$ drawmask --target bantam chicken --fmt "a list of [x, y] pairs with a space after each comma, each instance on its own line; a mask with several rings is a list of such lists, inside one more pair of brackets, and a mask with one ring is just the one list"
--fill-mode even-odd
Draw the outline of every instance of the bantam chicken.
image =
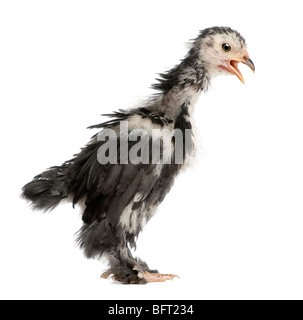
[[238, 63], [244, 63], [254, 71], [255, 67], [247, 52], [245, 39], [237, 32], [228, 27], [213, 27], [202, 30], [197, 38], [193, 40], [189, 52], [181, 62], [166, 73], [162, 74], [153, 87], [157, 93], [148, 98], [139, 106], [107, 115], [110, 119], [106, 122], [89, 128], [100, 130], [85, 147], [73, 158], [59, 166], [52, 167], [37, 176], [22, 188], [22, 196], [32, 203], [33, 208], [48, 211], [52, 210], [65, 198], [74, 205], [79, 204], [83, 211], [83, 225], [78, 233], [77, 240], [87, 258], [104, 257], [108, 259], [110, 269], [101, 276], [105, 278], [109, 277], [124, 284], [142, 284], [173, 279], [176, 275], [159, 273], [155, 270], [151, 270], [143, 260], [133, 257], [131, 249], [135, 247], [137, 238], [143, 227], [151, 218], [171, 188], [175, 179], [194, 152], [194, 135], [191, 122], [192, 111], [202, 91], [206, 90], [212, 78], [225, 74], [236, 75], [244, 84], [244, 79], [238, 67]]

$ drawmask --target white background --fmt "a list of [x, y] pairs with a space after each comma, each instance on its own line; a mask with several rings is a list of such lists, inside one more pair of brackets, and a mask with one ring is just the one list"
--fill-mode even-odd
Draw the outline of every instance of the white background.
[[[300, 1], [166, 1], [1, 1], [0, 10], [1, 194], [0, 257], [0, 299], [303, 299], [303, 174], [302, 33], [303, 27]], [[235, 76], [216, 78], [207, 94], [202, 95], [196, 107], [195, 120], [199, 133], [199, 153], [195, 166], [178, 178], [173, 189], [139, 238], [137, 254], [162, 272], [179, 274], [180, 280], [143, 286], [125, 286], [99, 279], [100, 275], [107, 265], [97, 260], [86, 260], [74, 243], [74, 234], [81, 226], [81, 213], [66, 204], [49, 214], [34, 213], [19, 196], [21, 187], [46, 168], [68, 160], [84, 146], [95, 132], [86, 130], [87, 126], [101, 122], [100, 114], [130, 107], [153, 92], [149, 88], [157, 73], [167, 70], [186, 54], [186, 42], [197, 35], [199, 30], [213, 25], [225, 25], [239, 30], [247, 40], [249, 53], [256, 66], [255, 75], [245, 66], [240, 67], [246, 80], [245, 87]]]

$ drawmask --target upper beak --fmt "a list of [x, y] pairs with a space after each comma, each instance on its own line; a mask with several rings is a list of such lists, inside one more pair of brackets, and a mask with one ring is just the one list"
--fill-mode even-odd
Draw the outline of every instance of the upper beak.
[[239, 69], [238, 70], [238, 65], [240, 62], [245, 64], [254, 72], [255, 72], [255, 68], [254, 64], [247, 53], [246, 51], [241, 59], [238, 59], [230, 60], [229, 63], [228, 71], [236, 75], [243, 84], [245, 83], [244, 78]]
[[248, 57], [243, 58], [246, 60], [241, 62], [243, 62], [243, 63], [250, 67], [250, 68], [254, 73], [255, 71], [255, 66], [251, 59]]

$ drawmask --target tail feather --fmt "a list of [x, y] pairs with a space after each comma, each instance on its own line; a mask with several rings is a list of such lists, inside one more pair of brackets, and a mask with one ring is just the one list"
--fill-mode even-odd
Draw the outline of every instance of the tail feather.
[[68, 184], [68, 164], [65, 164], [60, 167], [53, 167], [44, 172], [36, 177], [22, 188], [22, 197], [31, 202], [33, 207], [33, 208], [46, 211], [52, 210], [59, 204], [61, 200], [68, 197], [69, 189]]

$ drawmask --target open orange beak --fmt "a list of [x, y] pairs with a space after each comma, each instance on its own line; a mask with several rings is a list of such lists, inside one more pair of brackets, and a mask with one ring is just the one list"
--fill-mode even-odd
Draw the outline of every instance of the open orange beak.
[[228, 65], [227, 70], [228, 71], [236, 75], [240, 81], [244, 84], [245, 83], [244, 78], [242, 74], [238, 68], [238, 65], [240, 62], [245, 64], [250, 67], [250, 68], [254, 73], [255, 71], [255, 67], [252, 61], [247, 54], [242, 59], [238, 60], [230, 60]]
[[229, 60], [226, 61], [227, 65], [228, 66], [218, 66], [221, 68], [231, 73], [236, 75], [240, 81], [244, 84], [245, 83], [244, 78], [242, 74], [238, 68], [238, 64], [241, 63], [243, 63], [250, 67], [250, 68], [254, 73], [255, 71], [255, 67], [246, 50], [244, 51], [244, 55], [242, 58], [238, 59], [237, 58]]

